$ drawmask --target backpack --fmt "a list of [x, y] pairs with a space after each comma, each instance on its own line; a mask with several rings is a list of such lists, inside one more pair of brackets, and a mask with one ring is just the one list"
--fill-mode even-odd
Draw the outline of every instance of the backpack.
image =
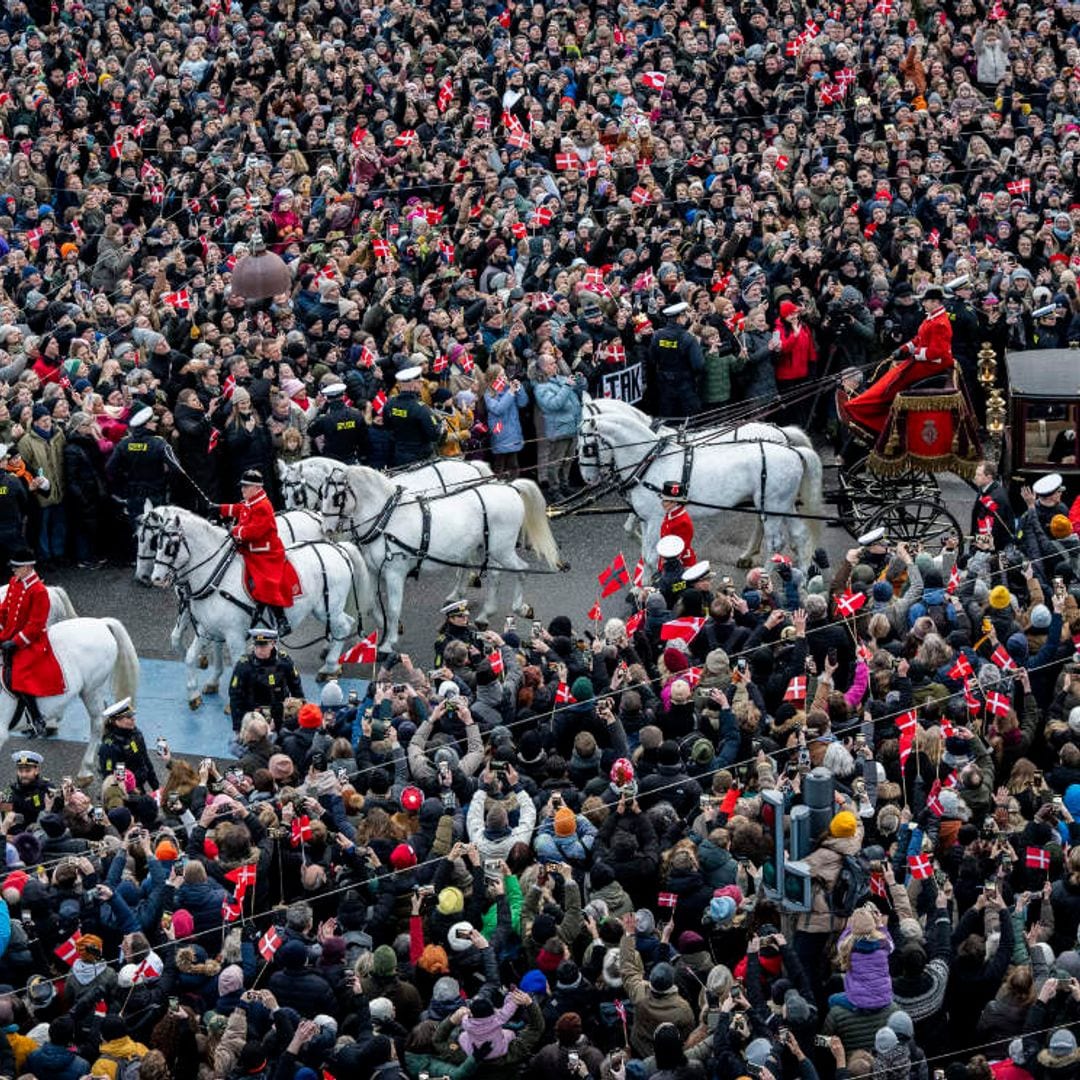
[[841, 867], [829, 897], [829, 906], [833, 916], [848, 919], [870, 894], [870, 869], [869, 860], [861, 854], [855, 855], [843, 855]]
[[942, 604], [926, 604], [926, 613], [934, 622], [937, 633], [943, 637], [947, 637], [956, 627], [956, 615], [951, 605]]
[[141, 1060], [137, 1055], [126, 1058], [119, 1058], [103, 1053], [100, 1058], [113, 1062], [116, 1066], [115, 1080], [139, 1080]]

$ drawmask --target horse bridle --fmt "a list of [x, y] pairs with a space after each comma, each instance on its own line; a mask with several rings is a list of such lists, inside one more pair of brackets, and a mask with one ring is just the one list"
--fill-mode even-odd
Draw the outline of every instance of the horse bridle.
[[332, 473], [326, 477], [323, 486], [320, 501], [320, 507], [328, 500], [340, 522], [345, 520], [347, 500], [352, 493], [345, 476]]
[[[323, 496], [323, 486], [312, 484], [300, 471], [282, 480], [282, 493], [286, 500], [292, 500], [292, 509], [315, 509], [320, 506]], [[308, 507], [308, 494], [309, 490], [312, 494], [314, 506]]]
[[176, 575], [178, 559], [181, 549], [185, 550], [190, 560], [191, 550], [183, 530], [178, 523], [174, 527], [163, 522], [155, 544], [155, 558], [154, 562], [155, 570], [158, 566], [162, 566], [169, 572], [170, 578]]

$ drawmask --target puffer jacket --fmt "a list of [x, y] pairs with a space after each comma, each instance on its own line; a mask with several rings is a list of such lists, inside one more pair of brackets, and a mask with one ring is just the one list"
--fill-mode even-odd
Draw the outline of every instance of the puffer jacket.
[[704, 878], [713, 889], [736, 883], [739, 862], [726, 849], [707, 839], [700, 844], [698, 849], [699, 867]]
[[840, 930], [842, 921], [832, 915], [829, 903], [830, 896], [843, 864], [843, 857], [857, 855], [862, 848], [864, 833], [862, 821], [858, 820], [856, 834], [851, 837], [828, 837], [804, 859], [809, 867], [812, 879], [811, 912], [797, 916], [796, 928], [811, 933], [832, 933]]
[[[877, 1009], [889, 1004], [893, 999], [893, 991], [889, 968], [889, 957], [893, 950], [893, 942], [886, 932], [885, 940], [881, 941], [856, 941], [850, 955], [850, 967], [844, 977], [845, 993], [852, 1004], [858, 1008]], [[851, 935], [846, 931], [841, 935], [840, 942]]]
[[584, 815], [577, 815], [576, 832], [568, 837], [556, 836], [553, 819], [548, 818], [541, 824], [534, 843], [534, 847], [538, 857], [543, 861], [564, 861], [578, 865], [584, 865], [588, 860], [596, 839], [597, 829]]
[[190, 911], [194, 920], [196, 933], [202, 933], [220, 929], [222, 921], [222, 903], [226, 895], [225, 890], [213, 880], [198, 884], [182, 884], [176, 893], [176, 906]]
[[577, 434], [580, 425], [582, 413], [581, 390], [575, 382], [562, 375], [556, 375], [544, 382], [534, 384], [533, 391], [537, 407], [543, 415], [544, 434], [547, 439], [569, 438]]
[[25, 1064], [25, 1070], [31, 1073], [39, 1080], [78, 1080], [90, 1072], [90, 1063], [68, 1048], [49, 1042], [41, 1046], [27, 1057]]

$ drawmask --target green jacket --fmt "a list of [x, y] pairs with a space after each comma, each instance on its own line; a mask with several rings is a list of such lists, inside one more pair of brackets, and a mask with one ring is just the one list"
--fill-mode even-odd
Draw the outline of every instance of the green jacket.
[[728, 353], [722, 353], [718, 351], [710, 351], [703, 356], [705, 365], [702, 398], [703, 404], [710, 405], [724, 404], [731, 399], [731, 372], [740, 369], [746, 362], [745, 358]]
[[[505, 896], [510, 911], [512, 928], [516, 934], [521, 935], [521, 915], [523, 903], [523, 897], [519, 880], [516, 876], [511, 875], [503, 878]], [[493, 938], [497, 925], [497, 904], [492, 904], [483, 916], [481, 932], [489, 941]]]
[[55, 429], [51, 439], [46, 440], [31, 430], [18, 441], [18, 450], [27, 468], [32, 474], [37, 475], [40, 470], [50, 483], [48, 493], [38, 490], [33, 493], [42, 507], [59, 505], [62, 501], [64, 492], [63, 477], [63, 451], [65, 440], [64, 433]]

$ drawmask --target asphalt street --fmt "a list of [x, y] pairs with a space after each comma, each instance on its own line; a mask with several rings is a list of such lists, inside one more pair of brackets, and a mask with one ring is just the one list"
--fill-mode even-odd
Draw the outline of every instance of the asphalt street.
[[[525, 596], [545, 624], [556, 614], [567, 614], [580, 626], [597, 595], [597, 575], [621, 550], [631, 568], [640, 554], [639, 540], [623, 531], [625, 515], [614, 502], [606, 505], [613, 513], [560, 517], [551, 522], [569, 572], [530, 576]], [[114, 616], [125, 624], [141, 657], [149, 659], [178, 659], [170, 649], [169, 636], [177, 613], [173, 591], [138, 585], [130, 569], [110, 567], [95, 571], [71, 569], [48, 575], [49, 583], [65, 586], [79, 615]], [[441, 620], [439, 609], [448, 590], [447, 570], [429, 572], [407, 584], [403, 635], [399, 647], [423, 667], [432, 664], [432, 644]], [[697, 522], [695, 547], [700, 557], [710, 560], [715, 571], [742, 580], [735, 563], [750, 533], [754, 517], [746, 514], [724, 514]], [[47, 756], [47, 774], [55, 778], [75, 771], [83, 748], [78, 743], [57, 738], [36, 744]], [[942, 477], [946, 501], [960, 521], [965, 523], [970, 505], [970, 491], [958, 481]], [[821, 540], [835, 562], [851, 544], [852, 538], [842, 527], [822, 526]], [[314, 672], [320, 664], [319, 645], [292, 650], [302, 672]], [[224, 723], [219, 702], [208, 699], [197, 721], [219, 727]], [[603, 601], [604, 618], [626, 613], [620, 594]], [[297, 629], [293, 641], [310, 642], [318, 633], [318, 626], [310, 621]], [[0, 755], [0, 783], [13, 779], [9, 753]], [[491, 626], [500, 630], [511, 590], [504, 582], [502, 606]], [[475, 610], [479, 608], [480, 591], [472, 588], [467, 592]], [[825, 469], [826, 489], [835, 483], [835, 471]]]

